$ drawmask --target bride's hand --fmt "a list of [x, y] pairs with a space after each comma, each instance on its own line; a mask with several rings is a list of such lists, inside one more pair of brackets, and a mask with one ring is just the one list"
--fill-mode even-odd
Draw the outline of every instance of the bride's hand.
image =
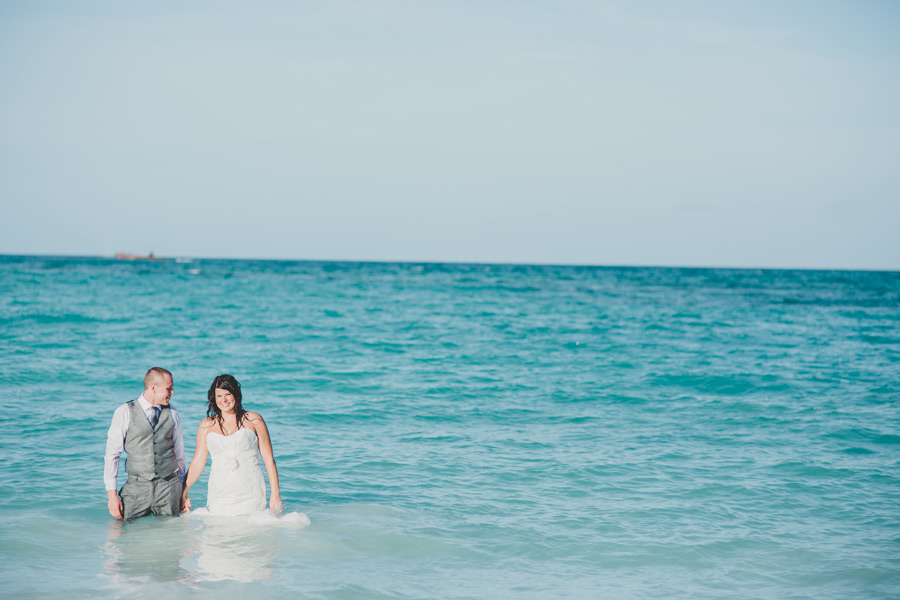
[[271, 498], [269, 503], [270, 509], [273, 513], [280, 514], [283, 510], [283, 504], [280, 499], [281, 498], [276, 496]]
[[181, 502], [181, 512], [190, 512], [191, 508], [191, 502], [186, 492], [182, 495]]

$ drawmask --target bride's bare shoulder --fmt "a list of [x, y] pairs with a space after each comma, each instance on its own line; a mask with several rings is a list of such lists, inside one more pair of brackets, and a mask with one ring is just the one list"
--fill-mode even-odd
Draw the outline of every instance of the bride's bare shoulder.
[[206, 430], [211, 428], [215, 425], [215, 421], [210, 417], [205, 417], [201, 422], [199, 428], [201, 431]]

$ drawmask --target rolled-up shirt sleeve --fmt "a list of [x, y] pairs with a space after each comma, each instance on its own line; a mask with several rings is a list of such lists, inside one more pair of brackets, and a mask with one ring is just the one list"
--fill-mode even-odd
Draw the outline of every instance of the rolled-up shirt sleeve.
[[116, 490], [120, 455], [124, 450], [124, 442], [126, 433], [130, 424], [130, 412], [127, 404], [123, 404], [115, 410], [108, 433], [104, 463], [104, 479], [106, 490]]

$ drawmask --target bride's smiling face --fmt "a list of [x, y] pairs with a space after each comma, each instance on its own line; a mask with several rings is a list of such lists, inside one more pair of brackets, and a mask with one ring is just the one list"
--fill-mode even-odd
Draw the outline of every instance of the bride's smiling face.
[[215, 398], [217, 407], [224, 413], [226, 413], [234, 411], [235, 401], [233, 394], [227, 390], [217, 388], [215, 391]]

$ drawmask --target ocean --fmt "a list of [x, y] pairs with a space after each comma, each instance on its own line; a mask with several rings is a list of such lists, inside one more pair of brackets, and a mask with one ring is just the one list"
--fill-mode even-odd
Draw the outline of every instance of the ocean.
[[[127, 261], [97, 258], [0, 256], [0, 379], [4, 408], [0, 426], [0, 598], [75, 598], [546, 599], [647, 598], [809, 599], [896, 598], [900, 595], [900, 272], [882, 272], [219, 260]], [[306, 512], [312, 523], [303, 529], [150, 517], [122, 525], [109, 517], [102, 478], [106, 433], [115, 407], [141, 394], [143, 374], [154, 365], [172, 370], [190, 460], [211, 380], [220, 373], [232, 373], [242, 384], [245, 408], [263, 414], [272, 438], [286, 510]], [[195, 507], [204, 505], [209, 467], [190, 495]]]

